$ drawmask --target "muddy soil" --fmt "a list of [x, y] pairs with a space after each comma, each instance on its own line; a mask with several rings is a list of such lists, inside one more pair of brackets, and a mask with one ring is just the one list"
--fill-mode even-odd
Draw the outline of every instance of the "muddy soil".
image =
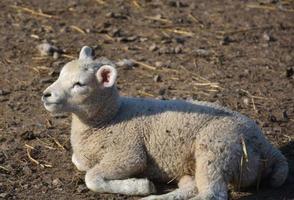
[[[290, 168], [289, 178], [281, 188], [272, 189], [263, 185], [242, 191], [230, 191], [231, 199], [271, 199], [275, 200], [294, 199], [294, 39], [294, 2], [290, 0], [279, 0], [239, 1], [225, 0], [221, 1], [191, 0], [183, 1], [129, 0], [125, 1], [109, 0], [41, 0], [0, 0], [0, 7], [0, 174], [0, 199], [134, 199], [122, 195], [96, 194], [86, 188], [83, 179], [84, 174], [77, 171], [71, 162], [71, 150], [69, 139], [70, 115], [52, 116], [43, 108], [40, 98], [43, 90], [56, 79], [62, 66], [77, 56], [80, 49], [83, 45], [93, 46], [97, 56], [105, 56], [114, 61], [125, 59], [133, 59], [133, 64], [119, 66], [118, 84], [121, 94], [126, 95], [166, 99], [196, 99], [219, 103], [255, 119], [271, 142], [281, 150], [289, 160]], [[59, 48], [62, 52], [47, 56], [41, 56], [36, 46], [46, 41]], [[170, 185], [163, 190], [174, 188]]]

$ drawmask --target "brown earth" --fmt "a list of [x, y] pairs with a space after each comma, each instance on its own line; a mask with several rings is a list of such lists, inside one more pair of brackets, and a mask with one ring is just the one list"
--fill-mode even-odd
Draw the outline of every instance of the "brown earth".
[[[69, 142], [70, 117], [66, 116], [53, 117], [43, 108], [40, 98], [43, 90], [56, 79], [60, 68], [78, 54], [81, 47], [87, 45], [94, 47], [97, 56], [105, 56], [115, 61], [126, 58], [138, 61], [136, 66], [118, 67], [119, 73], [118, 85], [123, 95], [154, 97], [165, 99], [177, 98], [186, 99], [190, 98], [219, 103], [245, 114], [256, 120], [272, 143], [281, 149], [288, 159], [290, 166], [290, 176], [282, 188], [272, 189], [262, 185], [258, 191], [256, 187], [242, 192], [230, 191], [231, 199], [271, 199], [275, 200], [294, 199], [294, 67], [294, 0], [283, 0], [237, 1], [229, 0], [219, 1], [215, 0], [179, 1], [132, 0], [120, 1], [87, 0], [83, 1], [49, 0], [30, 0], [24, 1], [0, 0], [0, 7], [0, 143], [0, 199], [129, 199], [121, 195], [96, 194], [86, 189], [83, 180], [84, 174], [77, 171], [71, 162], [71, 148]], [[65, 51], [58, 57], [42, 57], [36, 48], [44, 39]]]

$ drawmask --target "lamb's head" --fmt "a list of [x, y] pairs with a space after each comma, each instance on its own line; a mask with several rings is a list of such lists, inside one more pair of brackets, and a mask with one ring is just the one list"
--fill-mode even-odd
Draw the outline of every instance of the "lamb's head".
[[71, 61], [65, 65], [61, 71], [58, 79], [43, 92], [42, 100], [46, 109], [51, 112], [55, 113], [64, 112], [80, 113], [86, 115], [90, 114], [91, 110], [95, 106], [96, 111], [100, 107], [105, 107], [108, 101], [114, 101], [110, 99], [116, 91], [116, 87], [115, 83], [117, 75], [117, 72], [114, 65], [108, 60], [104, 58], [95, 60], [93, 60], [91, 48], [84, 46], [80, 52], [79, 59]]

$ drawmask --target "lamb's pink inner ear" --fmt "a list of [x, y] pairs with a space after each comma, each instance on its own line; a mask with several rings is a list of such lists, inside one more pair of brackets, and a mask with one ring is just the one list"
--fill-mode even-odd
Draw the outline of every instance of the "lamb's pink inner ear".
[[104, 65], [98, 70], [96, 75], [98, 80], [101, 84], [102, 86], [107, 87], [112, 87], [115, 83], [116, 78], [117, 74], [117, 73], [114, 67], [106, 65]]
[[110, 70], [106, 69], [103, 69], [101, 73], [102, 81], [103, 85], [105, 83], [109, 83], [110, 79], [110, 72], [111, 74]]

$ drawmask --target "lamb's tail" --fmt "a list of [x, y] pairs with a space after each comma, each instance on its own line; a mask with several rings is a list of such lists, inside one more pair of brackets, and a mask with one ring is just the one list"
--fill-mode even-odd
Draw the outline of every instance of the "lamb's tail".
[[288, 171], [289, 171], [287, 159], [285, 157], [280, 151], [272, 146], [271, 148], [271, 152], [269, 156], [271, 160], [272, 164], [272, 171], [270, 177], [270, 185], [273, 187], [278, 187], [282, 185], [286, 180], [288, 175]]

